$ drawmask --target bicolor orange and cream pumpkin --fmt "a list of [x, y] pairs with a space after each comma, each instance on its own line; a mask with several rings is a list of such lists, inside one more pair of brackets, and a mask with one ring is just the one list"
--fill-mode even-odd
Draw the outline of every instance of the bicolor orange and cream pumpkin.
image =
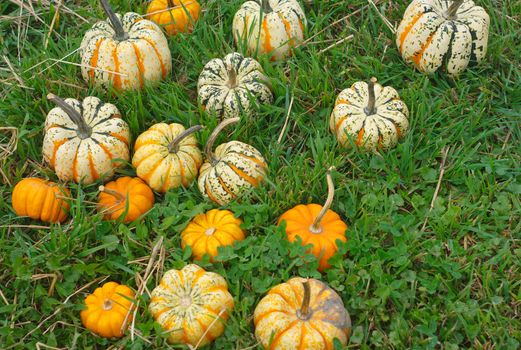
[[152, 0], [147, 7], [147, 18], [153, 21], [164, 29], [170, 35], [174, 35], [178, 33], [182, 33], [191, 32], [195, 23], [198, 19], [201, 11], [200, 5], [197, 0]]
[[245, 2], [234, 16], [233, 23], [233, 34], [235, 41], [238, 46], [244, 46], [250, 54], [270, 54], [272, 60], [279, 60], [288, 57], [291, 53], [292, 48], [303, 41], [306, 22], [306, 18], [302, 8], [297, 0], [251, 0]]
[[114, 12], [107, 0], [100, 1], [110, 21], [99, 21], [91, 29], [87, 31], [80, 45], [81, 70], [84, 80], [98, 86], [108, 87], [112, 86], [116, 89], [123, 90], [142, 88], [147, 82], [156, 82], [167, 77], [172, 67], [171, 55], [167, 40], [160, 27], [154, 22], [143, 19], [141, 15], [133, 12], [126, 13], [122, 16]]
[[415, 66], [418, 70], [429, 73], [442, 69], [451, 75], [457, 75], [470, 65], [480, 62], [487, 52], [490, 19], [486, 11], [471, 0], [413, 0], [406, 10], [397, 31], [396, 43], [403, 58], [406, 62]]
[[409, 127], [408, 117], [409, 113], [407, 106], [400, 98], [396, 90], [388, 86], [384, 87], [376, 82], [376, 78], [372, 78], [369, 83], [363, 82], [356, 82], [349, 88], [342, 91], [337, 97], [333, 111], [330, 118], [330, 128], [342, 146], [347, 147], [354, 145], [360, 148], [372, 151], [379, 149], [385, 150], [393, 147], [397, 144], [398, 140], [407, 134]]
[[43, 144], [43, 157], [61, 180], [79, 182], [89, 184], [101, 178], [107, 179], [113, 174], [115, 169], [129, 160], [129, 150], [130, 132], [128, 124], [122, 119], [119, 110], [115, 105], [103, 102], [99, 98], [92, 96], [87, 97], [81, 102], [72, 98], [62, 99], [53, 94], [48, 94], [47, 98], [58, 106], [48, 112], [45, 124], [45, 134]]

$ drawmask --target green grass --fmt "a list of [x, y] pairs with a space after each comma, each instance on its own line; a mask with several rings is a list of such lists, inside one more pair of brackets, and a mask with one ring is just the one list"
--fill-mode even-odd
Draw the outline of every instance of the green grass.
[[[426, 76], [404, 65], [395, 46], [393, 36], [373, 7], [366, 7], [346, 21], [327, 29], [285, 62], [273, 63], [262, 57], [260, 61], [274, 85], [275, 105], [262, 108], [256, 118], [244, 118], [227, 137], [251, 143], [266, 156], [270, 169], [268, 181], [243, 202], [228, 206], [243, 219], [248, 239], [222, 251], [222, 263], [200, 262], [203, 268], [221, 273], [227, 280], [236, 305], [223, 336], [214, 342], [212, 349], [256, 348], [251, 317], [256, 304], [269, 288], [295, 275], [319, 278], [331, 285], [341, 296], [354, 322], [349, 348], [374, 349], [517, 349], [521, 347], [521, 165], [521, 40], [521, 2], [512, 0], [477, 0], [491, 15], [490, 49], [483, 63], [453, 80], [442, 74]], [[94, 0], [65, 2], [89, 23], [63, 11], [46, 49], [44, 45], [55, 12], [34, 1], [33, 6], [42, 23], [23, 10], [20, 31], [18, 18], [2, 17], [0, 24], [0, 52], [8, 58], [28, 89], [19, 87], [1, 58], [0, 78], [14, 85], [1, 84], [0, 117], [2, 126], [16, 126], [19, 132], [17, 152], [0, 162], [0, 168], [8, 180], [0, 178], [0, 342], [1, 349], [30, 349], [41, 348], [106, 349], [112, 345], [127, 349], [163, 349], [180, 347], [167, 345], [147, 311], [148, 294], [143, 295], [136, 325], [141, 337], [109, 341], [94, 336], [82, 327], [79, 317], [84, 297], [105, 277], [137, 288], [136, 274], [143, 275], [150, 251], [161, 235], [164, 239], [162, 269], [180, 268], [192, 260], [181, 250], [179, 233], [194, 215], [216, 206], [201, 196], [196, 185], [156, 196], [157, 204], [142, 222], [128, 225], [102, 221], [95, 208], [98, 184], [88, 186], [70, 185], [74, 199], [69, 222], [44, 228], [27, 228], [38, 223], [15, 215], [11, 206], [11, 187], [24, 176], [57, 177], [42, 162], [43, 121], [52, 106], [44, 97], [51, 91], [61, 96], [81, 98], [92, 94], [117, 105], [130, 125], [134, 138], [155, 122], [203, 123], [209, 127], [197, 135], [202, 144], [217, 122], [200, 110], [196, 100], [197, 76], [207, 61], [234, 51], [231, 29], [232, 18], [242, 1], [201, 1], [205, 11], [192, 34], [169, 38], [174, 64], [173, 75], [154, 88], [111, 96], [85, 85], [77, 66], [47, 62], [29, 69], [40, 62], [63, 57], [78, 47], [84, 32], [104, 14]], [[382, 84], [394, 86], [411, 110], [411, 131], [396, 148], [379, 156], [339, 148], [327, 125], [336, 94], [354, 82], [376, 76]], [[348, 242], [333, 260], [333, 268], [322, 275], [316, 271], [317, 261], [300, 247], [286, 242], [276, 220], [284, 211], [300, 203], [324, 202], [326, 195], [325, 171], [331, 164], [337, 167], [334, 177], [337, 188], [333, 208], [348, 224]], [[365, 0], [306, 1], [305, 10], [309, 20], [308, 37], [349, 13], [366, 5]], [[408, 3], [384, 0], [376, 6], [393, 23], [398, 23]], [[118, 11], [144, 12], [145, 1], [113, 1]], [[440, 173], [442, 149], [448, 148], [445, 173], [433, 209], [429, 210]], [[20, 7], [8, 1], [0, 3], [1, 16], [20, 16]], [[282, 143], [276, 143], [293, 95], [294, 103]], [[353, 33], [354, 38], [325, 52], [318, 53], [333, 42]], [[159, 281], [155, 272], [146, 285], [150, 291]], [[80, 62], [77, 52], [66, 60]], [[129, 167], [120, 173], [134, 174]]]

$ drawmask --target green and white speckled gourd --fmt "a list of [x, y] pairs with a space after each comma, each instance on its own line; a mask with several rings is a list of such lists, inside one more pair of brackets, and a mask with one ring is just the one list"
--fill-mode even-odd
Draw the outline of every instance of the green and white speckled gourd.
[[122, 16], [113, 11], [107, 0], [100, 1], [110, 21], [101, 21], [96, 23], [85, 35], [80, 46], [81, 66], [82, 75], [85, 81], [104, 87], [112, 86], [117, 89], [123, 90], [142, 88], [146, 82], [156, 82], [167, 77], [172, 68], [171, 55], [166, 38], [161, 29], [154, 22], [143, 19], [141, 15], [133, 12], [126, 13]]

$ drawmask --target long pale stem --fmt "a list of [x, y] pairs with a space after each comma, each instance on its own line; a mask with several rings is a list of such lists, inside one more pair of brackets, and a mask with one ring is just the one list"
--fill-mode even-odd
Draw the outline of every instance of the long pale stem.
[[179, 145], [181, 141], [193, 133], [198, 131], [202, 129], [204, 127], [201, 125], [197, 125], [189, 128], [184, 131], [176, 137], [173, 141], [169, 143], [167, 148], [168, 148], [169, 153], [174, 153], [178, 152], [179, 148]]
[[376, 113], [375, 104], [375, 95], [374, 86], [377, 81], [376, 77], [371, 78], [371, 79], [368, 84], [368, 104], [364, 110], [367, 115], [372, 115]]
[[231, 124], [233, 124], [239, 122], [240, 118], [239, 117], [235, 117], [235, 118], [224, 119], [213, 131], [209, 137], [206, 144], [205, 149], [205, 154], [207, 159], [214, 165], [217, 161], [213, 153], [212, 148], [213, 150], [213, 145], [219, 133], [226, 127]]
[[175, 5], [172, 0], [167, 0], [167, 5], [169, 9], [171, 9], [175, 7]]
[[229, 69], [228, 70], [228, 81], [227, 86], [232, 89], [236, 87], [237, 87], [237, 74], [236, 70], [232, 67]]
[[304, 294], [302, 304], [300, 309], [299, 316], [301, 319], [306, 320], [310, 318], [310, 302], [311, 294], [309, 282], [307, 279], [304, 283], [303, 281]]
[[269, 0], [262, 0], [262, 4], [261, 5], [263, 12], [268, 13], [269, 13], [273, 12], [273, 8], [270, 5]]
[[51, 101], [61, 108], [77, 126], [78, 128], [77, 132], [79, 137], [83, 139], [90, 137], [92, 131], [91, 127], [87, 125], [82, 115], [70, 105], [66, 101], [52, 93], [47, 94], [47, 99]]
[[114, 190], [109, 189], [102, 185], [103, 186], [99, 186], [99, 191], [107, 194], [112, 196], [116, 198], [117, 202], [120, 203], [124, 201], [126, 201], [127, 197], [119, 192]]
[[447, 18], [452, 19], [456, 17], [456, 14], [460, 6], [463, 4], [464, 0], [454, 0], [450, 6], [447, 12]]
[[334, 167], [330, 167], [327, 172], [326, 177], [327, 177], [328, 191], [328, 195], [325, 203], [321, 210], [310, 227], [310, 232], [317, 234], [322, 232], [322, 229], [320, 225], [323, 218], [326, 213], [329, 209], [333, 201], [335, 188], [331, 173], [335, 169]]
[[100, 0], [103, 8], [108, 17], [115, 32], [115, 36], [114, 37], [115, 39], [120, 41], [128, 39], [128, 35], [124, 29], [121, 22], [108, 2], [108, 0]]

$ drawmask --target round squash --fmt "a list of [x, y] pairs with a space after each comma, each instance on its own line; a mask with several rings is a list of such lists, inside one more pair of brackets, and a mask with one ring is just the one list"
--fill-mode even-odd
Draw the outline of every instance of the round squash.
[[291, 55], [291, 48], [302, 42], [304, 38], [304, 31], [306, 23], [306, 18], [302, 8], [297, 0], [257, 0], [253, 1], [246, 1], [235, 15], [233, 21], [233, 34], [235, 41], [238, 46], [244, 45], [250, 54], [271, 54], [271, 60], [277, 60], [283, 59]]
[[154, 202], [154, 195], [151, 189], [139, 178], [134, 178], [126, 176], [108, 183], [104, 186], [99, 187], [100, 193], [98, 203], [98, 211], [104, 213], [104, 220], [117, 220], [123, 216], [123, 223], [129, 223], [134, 221], [150, 210], [153, 206]]
[[67, 219], [69, 210], [69, 204], [66, 199], [70, 194], [70, 190], [53, 182], [37, 178], [26, 178], [18, 182], [14, 188], [12, 195], [12, 202], [13, 208], [18, 216], [27, 216], [33, 219], [49, 223], [62, 222]]
[[337, 240], [344, 242], [348, 241], [345, 235], [347, 227], [338, 214], [329, 209], [333, 201], [335, 189], [331, 174], [332, 168], [327, 171], [328, 197], [323, 207], [317, 204], [299, 205], [285, 212], [278, 220], [279, 226], [284, 220], [286, 223], [286, 231], [287, 237], [290, 242], [295, 242], [299, 236], [303, 246], [311, 244], [310, 253], [316, 256], [319, 261], [319, 271], [323, 271], [330, 267], [328, 260], [338, 251]]
[[339, 295], [325, 283], [315, 279], [306, 279], [297, 277], [273, 287], [259, 303], [254, 312], [254, 321], [256, 338], [264, 349], [291, 350], [299, 349], [306, 350], [313, 350], [334, 349], [333, 341], [336, 337], [342, 345], [346, 345], [352, 329], [350, 317]]
[[208, 111], [220, 118], [226, 118], [239, 117], [243, 114], [248, 115], [252, 114], [253, 109], [256, 104], [270, 104], [274, 101], [268, 79], [265, 75], [261, 65], [255, 60], [251, 58], [246, 58], [238, 53], [232, 53], [227, 55], [224, 59], [217, 58], [210, 61], [206, 64], [199, 77], [198, 84], [198, 95], [199, 103]]
[[238, 122], [240, 118], [230, 118], [222, 121], [211, 134], [205, 148], [206, 162], [201, 166], [198, 181], [199, 188], [204, 197], [210, 198], [214, 202], [220, 205], [224, 205], [237, 198], [245, 191], [258, 186], [263, 179], [267, 169], [267, 165], [263, 157], [259, 151], [252, 146], [238, 141], [232, 141], [219, 145], [213, 153], [212, 151], [213, 145], [218, 135], [227, 125]]
[[202, 163], [202, 155], [198, 146], [198, 142], [193, 133], [203, 128], [199, 125], [185, 129], [181, 124], [173, 123], [169, 125], [165, 123], [158, 123], [151, 127], [137, 138], [134, 148], [135, 152], [132, 161], [133, 166], [136, 168], [137, 175], [145, 181], [153, 190], [163, 193], [170, 189], [177, 188], [181, 186], [187, 187], [197, 176], [198, 170]]
[[83, 102], [70, 98], [64, 100], [53, 94], [48, 94], [47, 98], [59, 106], [54, 108], [48, 113], [45, 123], [45, 135], [43, 143], [43, 155], [45, 160], [56, 173], [61, 180], [80, 182], [87, 184], [97, 181], [102, 176], [108, 178], [114, 174], [114, 168], [125, 165], [120, 160], [129, 161], [129, 148], [130, 132], [128, 124], [123, 120], [117, 107], [109, 103], [105, 103], [96, 97], [90, 96], [85, 98]]
[[197, 265], [191, 264], [180, 270], [170, 270], [165, 273], [158, 286], [152, 291], [149, 309], [153, 317], [169, 335], [168, 343], [182, 343], [197, 348], [210, 343], [224, 332], [225, 322], [234, 306], [233, 298], [228, 291], [227, 283], [223, 277], [213, 272], [207, 272]]
[[169, 35], [175, 35], [178, 33], [184, 33], [191, 32], [195, 23], [198, 19], [201, 11], [199, 2], [196, 0], [152, 0], [148, 6], [147, 11], [147, 18], [153, 21], [166, 30]]
[[132, 311], [134, 308], [134, 300], [135, 294], [128, 286], [119, 284], [115, 282], [107, 282], [85, 298], [86, 308], [81, 312], [80, 317], [85, 328], [102, 337], [107, 338], [119, 338], [123, 336], [132, 320]]
[[96, 23], [85, 35], [80, 46], [81, 70], [84, 80], [98, 86], [106, 87], [111, 86], [119, 90], [137, 89], [144, 86], [145, 82], [156, 82], [167, 77], [172, 67], [171, 55], [167, 40], [160, 27], [151, 21], [143, 19], [141, 15], [131, 12], [121, 15], [114, 13], [107, 0], [100, 1], [110, 21], [101, 21]]
[[337, 98], [330, 120], [330, 128], [343, 147], [348, 147], [353, 144], [363, 149], [374, 151], [380, 148], [385, 150], [393, 147], [397, 144], [398, 140], [407, 134], [409, 127], [408, 117], [409, 112], [405, 103], [399, 99], [399, 95], [393, 87], [384, 87], [376, 83], [376, 78], [372, 78], [369, 83], [361, 82], [356, 82], [349, 88], [342, 91]]
[[413, 0], [406, 10], [396, 33], [396, 42], [399, 50], [404, 60], [422, 72], [431, 73], [439, 69], [445, 70], [449, 75], [457, 75], [470, 65], [480, 62], [484, 57], [487, 51], [489, 30], [489, 16], [483, 8], [475, 5], [472, 0], [454, 0], [450, 1], [430, 0]]
[[183, 250], [187, 246], [191, 247], [193, 256], [199, 261], [207, 253], [211, 258], [211, 262], [218, 255], [218, 247], [232, 245], [237, 241], [245, 239], [245, 234], [241, 227], [242, 221], [234, 216], [232, 212], [228, 210], [223, 210], [213, 209], [205, 213], [199, 214], [193, 219], [181, 233], [182, 246]]

